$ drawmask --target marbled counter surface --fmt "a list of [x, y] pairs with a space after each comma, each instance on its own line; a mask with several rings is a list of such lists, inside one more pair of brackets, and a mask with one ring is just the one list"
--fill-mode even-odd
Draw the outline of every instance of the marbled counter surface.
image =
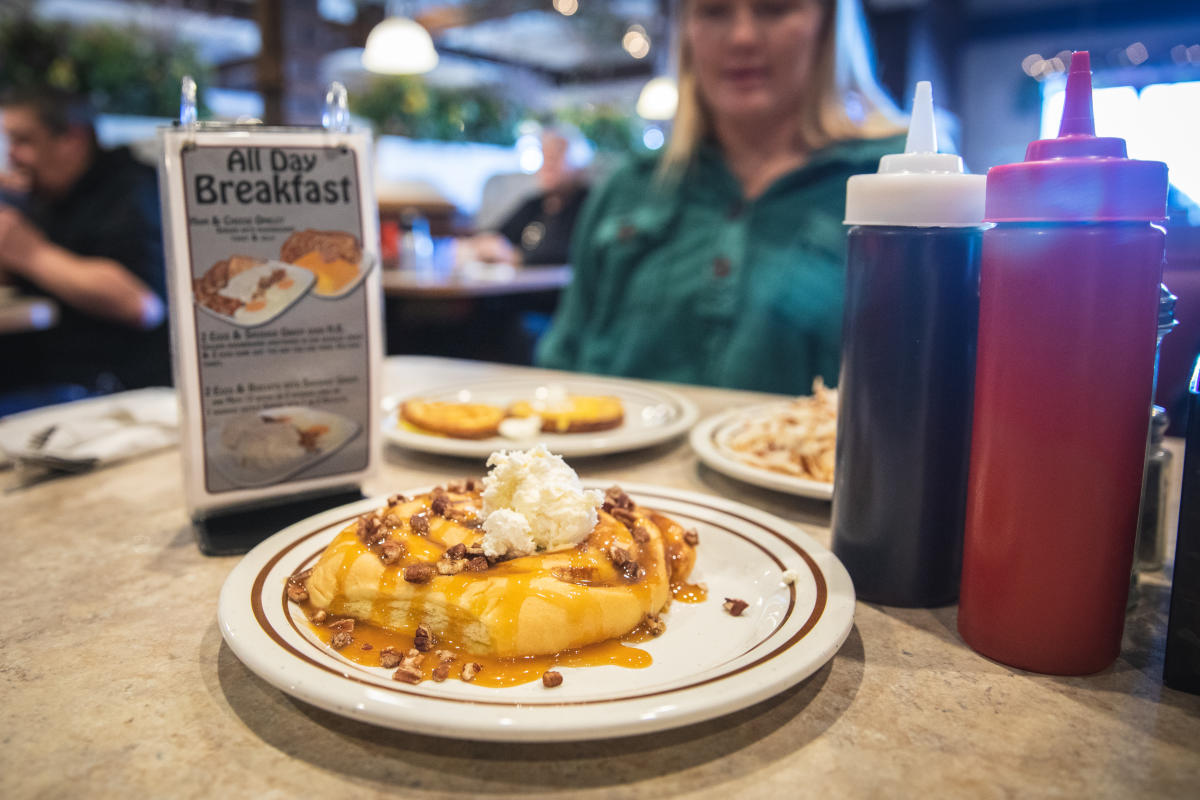
[[[987, 661], [963, 645], [955, 631], [955, 608], [903, 610], [858, 603], [854, 628], [840, 652], [813, 676], [781, 695], [729, 716], [663, 733], [605, 741], [558, 744], [500, 744], [452, 740], [381, 729], [318, 710], [277, 690], [248, 671], [223, 642], [215, 619], [218, 591], [237, 558], [208, 558], [197, 551], [182, 497], [179, 452], [172, 450], [84, 475], [55, 480], [0, 496], [6, 622], [0, 629], [3, 741], [0, 751], [0, 797], [362, 797], [375, 796], [716, 797], [1193, 797], [1200, 789], [1200, 698], [1162, 687], [1161, 666], [1169, 589], [1162, 573], [1143, 580], [1118, 662], [1100, 675], [1077, 678], [1040, 677]], [[728, 496], [800, 523], [828, 546], [828, 504], [746, 487], [702, 466], [683, 439], [644, 452], [573, 461], [583, 477], [651, 483]], [[516, 368], [432, 359], [393, 359], [384, 384], [390, 390], [525, 374]], [[381, 493], [457, 477], [482, 468], [463, 461], [386, 448], [384, 469], [367, 491]], [[686, 388], [704, 415], [759, 399], [750, 393]], [[0, 488], [15, 483], [9, 472], [0, 476]]]

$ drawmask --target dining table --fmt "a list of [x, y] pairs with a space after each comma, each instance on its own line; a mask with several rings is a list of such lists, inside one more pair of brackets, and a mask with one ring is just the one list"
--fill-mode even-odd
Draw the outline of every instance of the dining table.
[[[255, 675], [224, 642], [217, 615], [219, 592], [240, 558], [202, 555], [184, 501], [181, 452], [173, 447], [107, 467], [18, 488], [13, 473], [0, 473], [1, 560], [9, 620], [0, 633], [4, 734], [0, 758], [0, 796], [7, 798], [94, 797], [412, 797], [715, 798], [848, 797], [1187, 797], [1200, 787], [1200, 697], [1167, 688], [1161, 680], [1171, 568], [1140, 575], [1118, 660], [1099, 674], [1070, 677], [1033, 674], [989, 660], [968, 648], [956, 632], [956, 607], [896, 608], [858, 601], [849, 634], [832, 659], [788, 689], [740, 710], [667, 730], [583, 741], [475, 741], [382, 727], [308, 704]], [[784, 519], [826, 547], [830, 545], [830, 502], [751, 486], [703, 465], [683, 435], [645, 448], [569, 460], [585, 481], [647, 484], [731, 500]], [[380, 380], [389, 399], [441, 387], [504, 379], [562, 381], [566, 375], [528, 367], [422, 356], [387, 357]], [[483, 461], [400, 448], [389, 441], [364, 493], [377, 497], [484, 472]], [[636, 382], [673, 391], [694, 403], [702, 419], [742, 406], [780, 400], [778, 396], [720, 388]], [[1175, 450], [1171, 509], [1177, 507], [1181, 444]]]
[[382, 271], [381, 283], [386, 296], [395, 298], [458, 300], [550, 292], [556, 292], [566, 287], [571, 278], [571, 266], [565, 265], [514, 266], [507, 264], [478, 264], [472, 269], [426, 274], [413, 269], [395, 269]]

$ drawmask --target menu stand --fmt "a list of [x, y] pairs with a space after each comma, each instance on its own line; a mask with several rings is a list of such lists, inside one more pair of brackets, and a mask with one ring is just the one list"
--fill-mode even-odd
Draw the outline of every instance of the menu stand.
[[219, 511], [192, 521], [197, 543], [201, 553], [210, 556], [242, 555], [262, 541], [285, 527], [332, 508], [362, 500], [366, 496], [355, 487], [333, 493], [306, 497], [273, 505]]
[[195, 81], [183, 78], [179, 122], [161, 129], [160, 185], [169, 280], [175, 381], [179, 396], [185, 496], [198, 547], [206, 556], [240, 555], [285, 527], [324, 511], [363, 499], [361, 487], [380, 463], [382, 333], [377, 218], [371, 179], [369, 134], [350, 130], [346, 88], [335, 81], [328, 89], [321, 126], [306, 127], [197, 122]]

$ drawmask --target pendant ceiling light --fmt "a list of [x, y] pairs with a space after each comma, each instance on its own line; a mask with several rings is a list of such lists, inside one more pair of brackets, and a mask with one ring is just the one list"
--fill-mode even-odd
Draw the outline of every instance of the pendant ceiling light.
[[368, 36], [362, 58], [364, 68], [372, 72], [397, 75], [427, 73], [438, 65], [438, 56], [429, 32], [417, 22], [405, 17], [396, 16], [387, 18], [374, 27]]
[[674, 78], [667, 76], [659, 76], [648, 81], [641, 91], [636, 104], [636, 111], [639, 116], [648, 120], [668, 120], [674, 117], [678, 102], [678, 91]]

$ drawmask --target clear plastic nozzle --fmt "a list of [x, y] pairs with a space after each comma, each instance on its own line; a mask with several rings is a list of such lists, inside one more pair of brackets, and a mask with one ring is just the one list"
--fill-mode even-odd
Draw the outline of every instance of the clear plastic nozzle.
[[916, 84], [912, 114], [906, 142], [905, 153], [936, 153], [938, 149], [932, 99], [932, 87], [930, 81], [921, 81]]
[[934, 173], [946, 172], [961, 173], [963, 169], [961, 158], [956, 155], [939, 153], [938, 146], [931, 85], [930, 81], [921, 81], [916, 84], [912, 113], [904, 153], [884, 156], [880, 161], [879, 173], [899, 173], [903, 172]]

